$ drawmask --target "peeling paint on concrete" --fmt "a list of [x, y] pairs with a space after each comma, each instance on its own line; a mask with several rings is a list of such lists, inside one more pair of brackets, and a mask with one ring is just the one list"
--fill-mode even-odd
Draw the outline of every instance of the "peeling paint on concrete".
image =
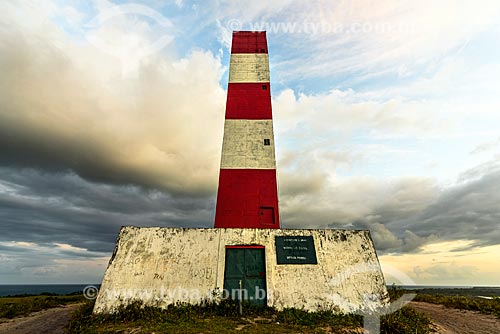
[[[221, 169], [276, 169], [275, 159], [273, 127], [272, 120], [239, 120], [230, 119], [225, 120], [224, 135], [221, 159]], [[270, 145], [264, 145], [264, 139], [269, 139]]]
[[269, 66], [268, 54], [260, 53], [231, 53], [230, 62], [229, 83], [255, 83], [268, 82], [270, 81]]
[[[267, 305], [282, 309], [286, 307], [302, 308], [310, 311], [327, 309], [345, 312], [351, 312], [367, 307], [373, 307], [388, 301], [387, 290], [369, 231], [349, 230], [269, 229], [200, 229], [123, 227], [118, 238], [115, 252], [108, 265], [94, 309], [95, 313], [111, 312], [120, 305], [125, 305], [134, 300], [142, 300], [145, 304], [163, 307], [175, 303], [197, 303], [218, 298], [217, 292], [223, 290], [226, 245], [260, 245], [265, 247], [267, 298]], [[275, 236], [313, 236], [318, 264], [314, 265], [277, 265], [276, 260]], [[376, 300], [368, 305], [367, 300]]]

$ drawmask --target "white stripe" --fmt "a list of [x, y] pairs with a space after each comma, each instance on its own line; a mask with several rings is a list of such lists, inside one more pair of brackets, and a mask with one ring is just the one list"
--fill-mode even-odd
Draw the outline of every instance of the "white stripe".
[[259, 82], [270, 82], [269, 67], [268, 54], [257, 53], [245, 54], [231, 54], [230, 64], [229, 79], [230, 83]]
[[[221, 168], [226, 169], [276, 169], [273, 129], [273, 125], [272, 120], [236, 120], [230, 119], [225, 121], [221, 163]], [[264, 145], [264, 139], [269, 139], [271, 145]]]

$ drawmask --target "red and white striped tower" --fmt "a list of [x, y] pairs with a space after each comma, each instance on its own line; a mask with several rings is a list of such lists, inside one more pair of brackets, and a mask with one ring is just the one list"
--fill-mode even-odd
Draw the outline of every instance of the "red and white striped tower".
[[215, 228], [280, 228], [278, 206], [275, 154], [270, 89], [270, 83], [267, 41], [265, 32], [256, 32], [243, 31], [233, 32], [223, 142], [215, 218]]

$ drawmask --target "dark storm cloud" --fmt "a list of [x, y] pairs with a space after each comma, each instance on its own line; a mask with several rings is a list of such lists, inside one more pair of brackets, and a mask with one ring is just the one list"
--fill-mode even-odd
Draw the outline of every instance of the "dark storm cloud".
[[97, 252], [111, 252], [119, 229], [121, 225], [154, 226], [208, 227], [212, 225], [214, 204], [211, 198], [174, 197], [158, 191], [152, 191], [130, 186], [116, 186], [92, 183], [84, 180], [73, 173], [52, 174], [31, 169], [20, 169], [0, 168], [0, 186], [4, 188], [0, 195], [0, 217], [2, 232], [0, 236], [1, 241], [15, 241], [32, 242], [40, 245], [58, 243], [63, 243]]
[[88, 181], [69, 171], [56, 173], [31, 169], [18, 169], [1, 167], [0, 174], [0, 277], [2, 282], [13, 283], [97, 282], [104, 271], [107, 261], [113, 250], [120, 227], [124, 225], [174, 227], [212, 227], [214, 206], [213, 196], [205, 197], [174, 196], [160, 191], [150, 190], [135, 186], [102, 184]]
[[[112, 251], [117, 234], [121, 225], [158, 226], [212, 227], [214, 208], [214, 194], [204, 198], [194, 198], [145, 189], [134, 186], [121, 186], [89, 182], [71, 172], [50, 173], [32, 169], [0, 168], [0, 214], [1, 228], [0, 241], [31, 242], [42, 246], [53, 247], [55, 243], [67, 244], [108, 255]], [[340, 205], [329, 207], [329, 201], [323, 201], [315, 192], [298, 198], [307, 205], [299, 205], [295, 187], [291, 193], [282, 192], [281, 207], [284, 227], [315, 227], [323, 221], [336, 221], [332, 228], [359, 228], [371, 230], [377, 249], [387, 252], [414, 252], [427, 243], [443, 240], [473, 240], [470, 247], [499, 244], [500, 200], [500, 169], [497, 164], [489, 164], [466, 172], [461, 176], [459, 185], [443, 190], [419, 179], [414, 180], [408, 179], [393, 184], [389, 191], [379, 184], [364, 184], [358, 180], [354, 185], [345, 184], [345, 189], [336, 189], [337, 193], [328, 193], [328, 198], [335, 198]], [[96, 255], [61, 249], [58, 256], [93, 257]], [[364, 197], [370, 188], [378, 199], [372, 203]], [[290, 215], [300, 222], [300, 226], [290, 225]], [[308, 207], [307, 198], [315, 199], [315, 206]], [[6, 251], [5, 245], [0, 245], [2, 252]], [[25, 253], [25, 249], [19, 247], [18, 252]], [[347, 200], [353, 205], [346, 205]]]
[[395, 251], [416, 251], [421, 246], [431, 241], [442, 240], [450, 241], [457, 240], [467, 240], [472, 241], [471, 245], [454, 250], [461, 251], [480, 246], [496, 245], [500, 243], [500, 191], [500, 162], [492, 162], [467, 171], [461, 175], [459, 184], [441, 191], [436, 198], [421, 210], [408, 214], [402, 214], [403, 205], [389, 204], [377, 209], [373, 212], [375, 219], [361, 219], [352, 225], [359, 227], [372, 229], [375, 242], [380, 250]]
[[[422, 177], [396, 177], [388, 179], [376, 179], [368, 177], [336, 178], [327, 179], [322, 173], [295, 173], [292, 178], [286, 172], [283, 179], [288, 185], [280, 187], [280, 207], [283, 225], [289, 228], [307, 227], [314, 228], [350, 228], [370, 230], [377, 249], [381, 251], [398, 253], [419, 252], [424, 245], [441, 241], [467, 240], [471, 242], [466, 248], [495, 245], [500, 242], [500, 174], [500, 161], [495, 160], [467, 171], [459, 176], [455, 185], [445, 188], [439, 187], [434, 179]], [[321, 187], [306, 186], [320, 183]]]
[[80, 282], [84, 283], [93, 282], [97, 282], [96, 278], [101, 277], [106, 265], [108, 254], [103, 255], [102, 253], [85, 251], [77, 249], [73, 250], [68, 250], [68, 245], [41, 245], [23, 242], [3, 242], [0, 258], [1, 265], [0, 270], [1, 282], [10, 284], [35, 283], [61, 283]]
[[491, 170], [485, 170], [483, 176], [470, 180], [464, 180], [464, 183], [444, 191], [435, 202], [412, 220], [401, 222], [400, 228], [407, 228], [420, 235], [435, 235], [444, 240], [454, 240], [458, 239], [475, 240], [473, 246], [495, 245], [500, 243], [500, 171], [497, 166], [491, 166]]

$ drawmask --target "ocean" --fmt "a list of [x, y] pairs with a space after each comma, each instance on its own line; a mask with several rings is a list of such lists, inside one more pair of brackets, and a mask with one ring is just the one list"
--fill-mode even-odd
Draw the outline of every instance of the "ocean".
[[[75, 292], [82, 292], [85, 287], [91, 285], [99, 288], [101, 284], [41, 284], [37, 285], [0, 285], [0, 296], [11, 296], [27, 294], [32, 295], [36, 295], [44, 293], [51, 293], [63, 295]], [[500, 287], [486, 287], [482, 286], [478, 287], [470, 286], [441, 286], [415, 285], [413, 286], [398, 286], [396, 287], [412, 290], [419, 290], [425, 293], [455, 294], [477, 296], [500, 296]], [[392, 287], [388, 284], [388, 288]]]
[[[420, 293], [435, 295], [437, 294], [446, 295], [459, 295], [463, 296], [484, 297], [500, 297], [500, 286], [440, 286], [418, 285], [414, 285], [412, 286], [395, 286], [407, 290], [414, 290]], [[389, 290], [392, 286], [387, 286]]]
[[51, 293], [63, 295], [68, 294], [75, 292], [79, 292], [81, 293], [86, 286], [91, 285], [95, 286], [99, 288], [101, 284], [41, 284], [39, 285], [0, 285], [0, 296], [11, 296], [27, 294], [32, 295], [36, 295], [44, 293]]

